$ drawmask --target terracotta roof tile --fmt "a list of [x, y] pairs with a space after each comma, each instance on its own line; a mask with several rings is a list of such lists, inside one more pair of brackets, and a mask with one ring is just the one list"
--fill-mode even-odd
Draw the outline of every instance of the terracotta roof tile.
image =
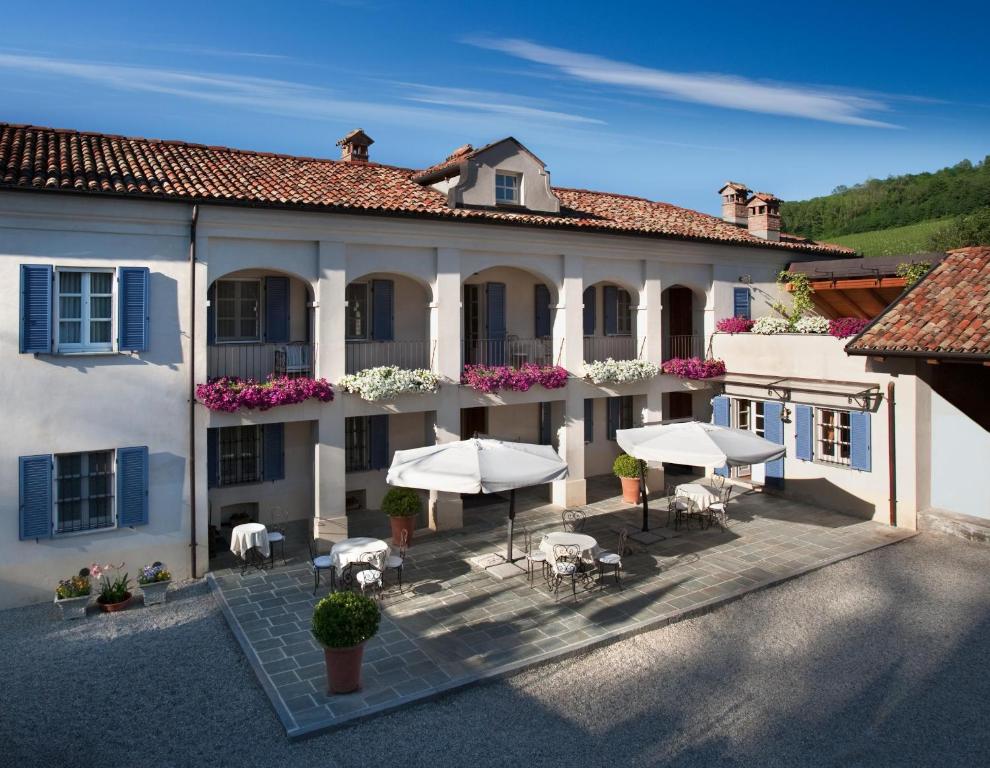
[[[414, 180], [425, 172], [373, 163], [353, 163], [158, 140], [0, 123], [0, 188], [118, 195], [187, 201], [252, 205], [499, 223], [708, 241], [842, 256], [854, 252], [849, 248], [788, 237], [778, 242], [767, 241], [713, 216], [644, 198], [576, 189], [554, 188], [562, 204], [559, 215], [493, 209], [449, 208], [443, 194]], [[462, 154], [434, 167], [431, 171], [464, 158]], [[469, 154], [480, 151], [462, 147]]]
[[847, 344], [846, 350], [852, 354], [923, 355], [933, 357], [971, 357], [990, 359], [990, 245], [951, 250], [942, 261], [918, 283], [893, 303], [857, 337]]

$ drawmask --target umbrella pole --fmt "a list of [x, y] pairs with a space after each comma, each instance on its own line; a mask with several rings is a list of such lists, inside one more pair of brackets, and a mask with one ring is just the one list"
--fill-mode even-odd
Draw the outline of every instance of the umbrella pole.
[[640, 489], [642, 504], [643, 521], [642, 528], [643, 533], [649, 531], [648, 517], [649, 511], [648, 504], [645, 471], [645, 462], [641, 461], [639, 466], [640, 482]]
[[513, 534], [515, 511], [515, 489], [511, 489], [510, 494], [508, 520], [508, 530], [507, 547], [505, 559], [509, 563], [513, 562], [512, 552], [513, 546]]

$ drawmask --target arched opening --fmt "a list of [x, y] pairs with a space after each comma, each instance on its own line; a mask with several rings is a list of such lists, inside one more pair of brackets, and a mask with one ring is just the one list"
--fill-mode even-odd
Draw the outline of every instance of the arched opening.
[[608, 359], [621, 360], [635, 359], [639, 356], [635, 311], [635, 292], [626, 287], [610, 282], [600, 282], [585, 288], [583, 296], [584, 360], [589, 363]]
[[554, 351], [553, 329], [556, 300], [556, 288], [541, 277], [525, 270], [513, 267], [492, 267], [478, 272], [465, 279], [462, 289], [462, 314], [463, 364], [474, 364], [519, 366], [526, 363], [553, 364], [558, 356]]
[[664, 361], [676, 358], [702, 357], [703, 353], [703, 313], [704, 301], [697, 298], [694, 290], [683, 285], [672, 285], [662, 292], [662, 313], [661, 317], [662, 333], [662, 356]]
[[273, 375], [312, 376], [315, 364], [313, 297], [311, 286], [297, 277], [271, 270], [250, 269], [228, 273], [214, 280], [207, 289], [207, 373], [209, 378], [230, 377], [263, 381]]
[[433, 360], [429, 329], [429, 290], [418, 281], [404, 275], [393, 273], [371, 273], [348, 283], [345, 293], [345, 370], [349, 374], [376, 367], [391, 365], [409, 369], [431, 368]]

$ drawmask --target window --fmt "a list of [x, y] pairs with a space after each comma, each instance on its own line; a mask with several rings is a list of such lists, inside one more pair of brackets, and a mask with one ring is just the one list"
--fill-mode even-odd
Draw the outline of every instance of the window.
[[496, 171], [496, 203], [513, 204], [519, 205], [521, 201], [521, 187], [522, 179], [521, 174]]
[[734, 401], [736, 407], [735, 420], [735, 424], [736, 428], [749, 431], [751, 427], [751, 401], [744, 399], [738, 399]]
[[364, 283], [352, 283], [347, 286], [345, 291], [346, 309], [346, 326], [345, 331], [347, 339], [352, 340], [367, 339], [369, 335], [368, 309], [368, 285]]
[[850, 447], [851, 441], [849, 412], [830, 409], [818, 408], [815, 411], [815, 460], [825, 463], [848, 466], [850, 462]]
[[224, 486], [260, 482], [263, 477], [262, 427], [257, 425], [226, 427], [219, 429], [219, 485]]
[[61, 454], [55, 456], [56, 474], [56, 491], [55, 532], [59, 534], [115, 527], [113, 496], [114, 481], [114, 450], [83, 453]]
[[616, 335], [631, 335], [632, 331], [632, 323], [631, 300], [629, 292], [623, 289], [618, 289], [617, 295]]
[[370, 452], [369, 425], [367, 417], [352, 417], [345, 419], [345, 471], [350, 472], [364, 471], [370, 469], [371, 462]]
[[261, 284], [260, 280], [218, 280], [216, 284], [216, 341], [260, 341], [260, 326]]
[[753, 401], [753, 419], [754, 423], [753, 430], [755, 434], [761, 437], [765, 437], [765, 416], [764, 401]]
[[628, 429], [633, 427], [633, 400], [632, 396], [623, 396], [619, 397], [611, 397], [607, 399], [608, 414], [607, 433], [607, 440], [616, 440], [616, 431], [619, 429]]
[[59, 269], [57, 273], [58, 306], [57, 343], [59, 351], [82, 351], [111, 350], [113, 346], [112, 337], [113, 275], [112, 270], [88, 271]]

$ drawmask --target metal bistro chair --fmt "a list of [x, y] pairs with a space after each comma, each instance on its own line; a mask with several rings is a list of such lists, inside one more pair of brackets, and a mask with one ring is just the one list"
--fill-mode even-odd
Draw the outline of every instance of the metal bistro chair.
[[584, 527], [586, 519], [586, 515], [582, 511], [574, 509], [565, 509], [562, 514], [562, 522], [565, 531], [580, 533]]
[[714, 523], [718, 525], [721, 531], [724, 531], [728, 524], [727, 505], [735, 486], [727, 483], [719, 492], [719, 501], [709, 505], [707, 511], [708, 523], [709, 527]]
[[553, 549], [554, 555], [554, 561], [551, 567], [552, 581], [552, 587], [556, 601], [558, 597], [559, 587], [564, 578], [570, 578], [572, 586], [572, 594], [576, 602], [576, 588], [577, 580], [584, 577], [580, 570], [580, 555], [581, 551], [579, 545], [554, 545]]
[[307, 541], [309, 551], [310, 563], [314, 570], [315, 580], [313, 594], [315, 595], [320, 583], [320, 577], [321, 571], [329, 570], [331, 578], [331, 590], [335, 585], [335, 569], [330, 554], [324, 555], [319, 554], [318, 549], [317, 540], [310, 536]]
[[618, 537], [618, 544], [616, 552], [601, 552], [597, 558], [597, 562], [599, 571], [599, 583], [602, 589], [604, 589], [605, 568], [612, 568], [615, 582], [622, 589], [621, 577], [622, 563], [622, 557], [626, 554], [628, 531], [624, 526], [620, 531]]
[[712, 489], [719, 493], [722, 491], [725, 485], [725, 477], [721, 475], [716, 474], [712, 474], [709, 479], [710, 485]]
[[701, 525], [701, 519], [695, 504], [691, 499], [681, 496], [677, 496], [676, 486], [668, 486], [668, 510], [673, 510], [674, 531], [678, 530], [680, 522], [684, 522], [685, 526], [689, 527], [690, 521], [692, 517], [699, 517], [699, 528]]
[[548, 559], [546, 553], [538, 548], [533, 548], [532, 543], [532, 535], [525, 526], [522, 531], [523, 535], [525, 556], [527, 564], [527, 577], [531, 587], [534, 585], [536, 564], [539, 563], [544, 579], [546, 579], [548, 574]]
[[382, 599], [384, 586], [383, 555], [375, 552], [367, 552], [361, 555], [360, 564], [363, 568], [354, 575], [354, 580], [364, 594], [367, 589], [371, 589], [373, 593], [378, 599]]
[[282, 507], [273, 507], [271, 514], [272, 524], [267, 526], [270, 549], [270, 564], [273, 569], [274, 566], [276, 544], [280, 545], [282, 563], [286, 566], [285, 549], [285, 516]]
[[403, 571], [403, 567], [406, 556], [408, 544], [408, 530], [402, 529], [400, 536], [400, 541], [397, 554], [390, 554], [386, 557], [384, 565], [386, 571], [391, 570], [396, 571], [399, 589], [401, 594], [403, 588], [402, 579]]

